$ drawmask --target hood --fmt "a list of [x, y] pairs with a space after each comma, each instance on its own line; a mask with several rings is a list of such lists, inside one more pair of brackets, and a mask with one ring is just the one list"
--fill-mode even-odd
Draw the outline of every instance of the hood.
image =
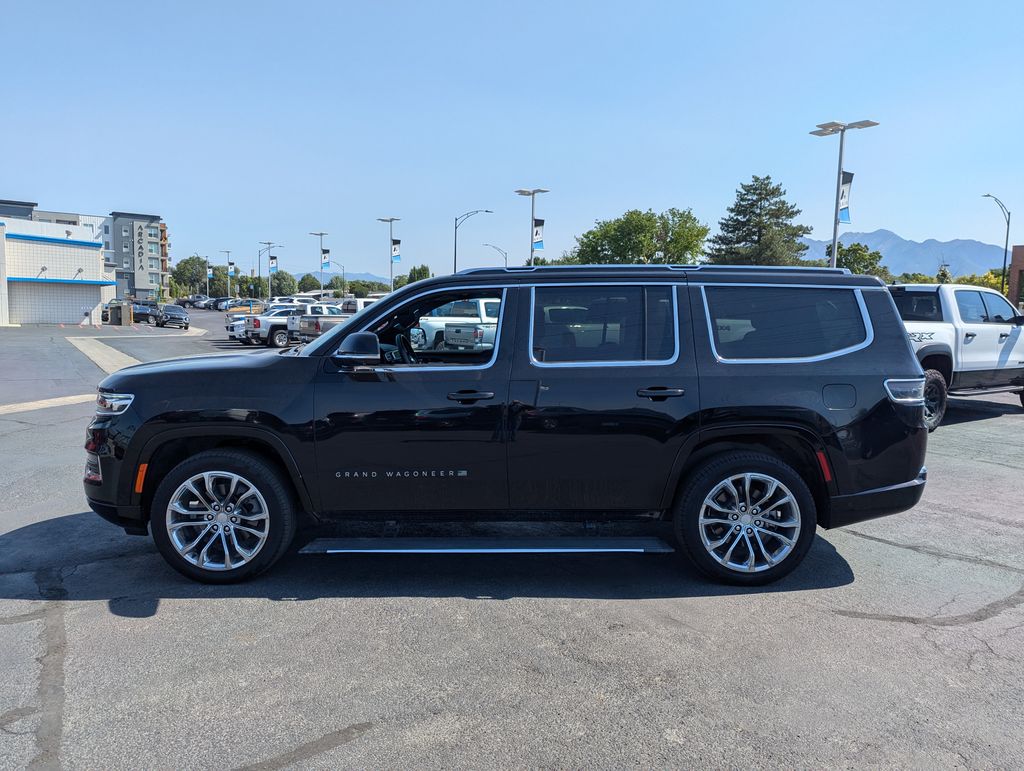
[[200, 388], [204, 379], [212, 374], [238, 376], [242, 381], [250, 377], [260, 377], [264, 371], [278, 363], [282, 357], [277, 351], [252, 354], [216, 354], [150, 362], [127, 367], [112, 374], [100, 382], [99, 389], [115, 392], [128, 392], [139, 383], [152, 383], [152, 387], [159, 387], [160, 382], [187, 380]]

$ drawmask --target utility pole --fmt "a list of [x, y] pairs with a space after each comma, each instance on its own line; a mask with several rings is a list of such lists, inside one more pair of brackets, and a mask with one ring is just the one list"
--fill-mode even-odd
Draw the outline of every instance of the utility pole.
[[[507, 268], [508, 252], [501, 248], [492, 244], [486, 243], [481, 245], [489, 247], [500, 253], [503, 257], [504, 263], [504, 267]], [[532, 232], [531, 237], [532, 239]]]
[[230, 287], [230, 281], [232, 268], [232, 264], [230, 258], [231, 250], [220, 250], [221, 253], [225, 253], [227, 256], [227, 295], [230, 299], [231, 296]]

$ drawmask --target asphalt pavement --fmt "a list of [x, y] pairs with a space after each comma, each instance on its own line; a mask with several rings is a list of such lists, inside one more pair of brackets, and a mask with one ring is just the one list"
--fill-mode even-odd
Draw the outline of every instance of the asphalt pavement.
[[[165, 565], [148, 538], [127, 536], [87, 510], [81, 488], [84, 431], [93, 405], [82, 402], [0, 414], [0, 455], [4, 466], [0, 514], [0, 768], [433, 768], [725, 766], [818, 767], [827, 766], [1024, 767], [1024, 519], [1020, 505], [1024, 411], [1015, 395], [954, 401], [944, 424], [930, 439], [925, 499], [910, 512], [834, 531], [820, 531], [804, 566], [770, 588], [740, 589], [710, 584], [673, 556], [289, 556], [265, 576], [240, 586], [212, 587], [190, 583]], [[196, 312], [192, 324], [208, 333], [185, 336], [178, 330], [42, 327], [0, 330], [0, 405], [89, 394], [105, 373], [67, 338], [87, 335], [138, 361], [251, 349], [224, 340], [222, 314]]]

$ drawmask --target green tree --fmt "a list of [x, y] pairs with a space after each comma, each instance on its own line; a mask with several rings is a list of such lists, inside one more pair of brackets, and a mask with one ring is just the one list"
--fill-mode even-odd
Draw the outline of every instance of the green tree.
[[393, 285], [396, 290], [406, 285], [409, 281], [409, 276], [406, 274], [402, 274], [394, 276], [393, 281]]
[[953, 277], [947, 265], [943, 263], [940, 267], [938, 272], [936, 275], [936, 282], [942, 284], [953, 283]]
[[[847, 246], [839, 242], [838, 252], [837, 267], [849, 269], [852, 273], [876, 276], [889, 284], [895, 279], [887, 267], [881, 264], [883, 257], [879, 250], [871, 251], [866, 245], [859, 243], [854, 243]], [[831, 243], [826, 248], [826, 257], [831, 259]]]
[[185, 294], [191, 294], [205, 292], [207, 271], [207, 263], [206, 258], [197, 255], [193, 255], [182, 260], [175, 265], [171, 272], [171, 278], [177, 286], [186, 291]]
[[291, 295], [298, 291], [297, 281], [291, 273], [280, 271], [271, 276], [270, 290], [274, 296], [280, 296]]
[[576, 238], [576, 245], [563, 261], [580, 264], [687, 264], [696, 262], [701, 253], [709, 228], [698, 220], [690, 209], [683, 210], [671, 208], [659, 214], [652, 211], [629, 210], [616, 219], [595, 222], [595, 226]]
[[750, 183], [742, 184], [736, 193], [736, 200], [719, 223], [720, 232], [710, 240], [708, 254], [710, 262], [719, 264], [784, 265], [799, 265], [807, 246], [797, 239], [811, 233], [811, 228], [793, 222], [802, 211], [785, 200], [785, 190], [779, 185], [773, 183], [770, 176], [760, 177], [755, 175]]
[[411, 283], [425, 279], [430, 278], [431, 274], [429, 267], [425, 265], [414, 266], [409, 269], [408, 280]]
[[997, 291], [1001, 291], [1002, 285], [1002, 267], [991, 269], [983, 274], [973, 274], [961, 276], [955, 279], [954, 283], [986, 287]]
[[305, 273], [298, 281], [298, 291], [303, 292], [313, 291], [320, 288], [320, 282], [318, 278], [309, 273]]
[[897, 283], [906, 284], [927, 284], [936, 283], [936, 277], [934, 276], [917, 272], [905, 272], [896, 277]]

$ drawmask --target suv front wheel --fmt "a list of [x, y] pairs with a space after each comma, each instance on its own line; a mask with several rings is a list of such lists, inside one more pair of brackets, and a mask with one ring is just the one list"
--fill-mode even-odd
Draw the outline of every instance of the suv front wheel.
[[785, 576], [803, 560], [814, 538], [817, 518], [814, 500], [806, 483], [792, 467], [775, 457], [757, 452], [739, 451], [713, 457], [692, 471], [678, 499], [674, 519], [675, 538], [699, 570], [717, 580], [738, 585], [764, 585]]
[[243, 580], [267, 569], [285, 553], [294, 538], [297, 518], [289, 485], [279, 470], [258, 455], [240, 450], [212, 450], [199, 453], [175, 467], [161, 482], [152, 501], [150, 516], [151, 531], [159, 551], [171, 566], [187, 577], [203, 582], [222, 584]]

